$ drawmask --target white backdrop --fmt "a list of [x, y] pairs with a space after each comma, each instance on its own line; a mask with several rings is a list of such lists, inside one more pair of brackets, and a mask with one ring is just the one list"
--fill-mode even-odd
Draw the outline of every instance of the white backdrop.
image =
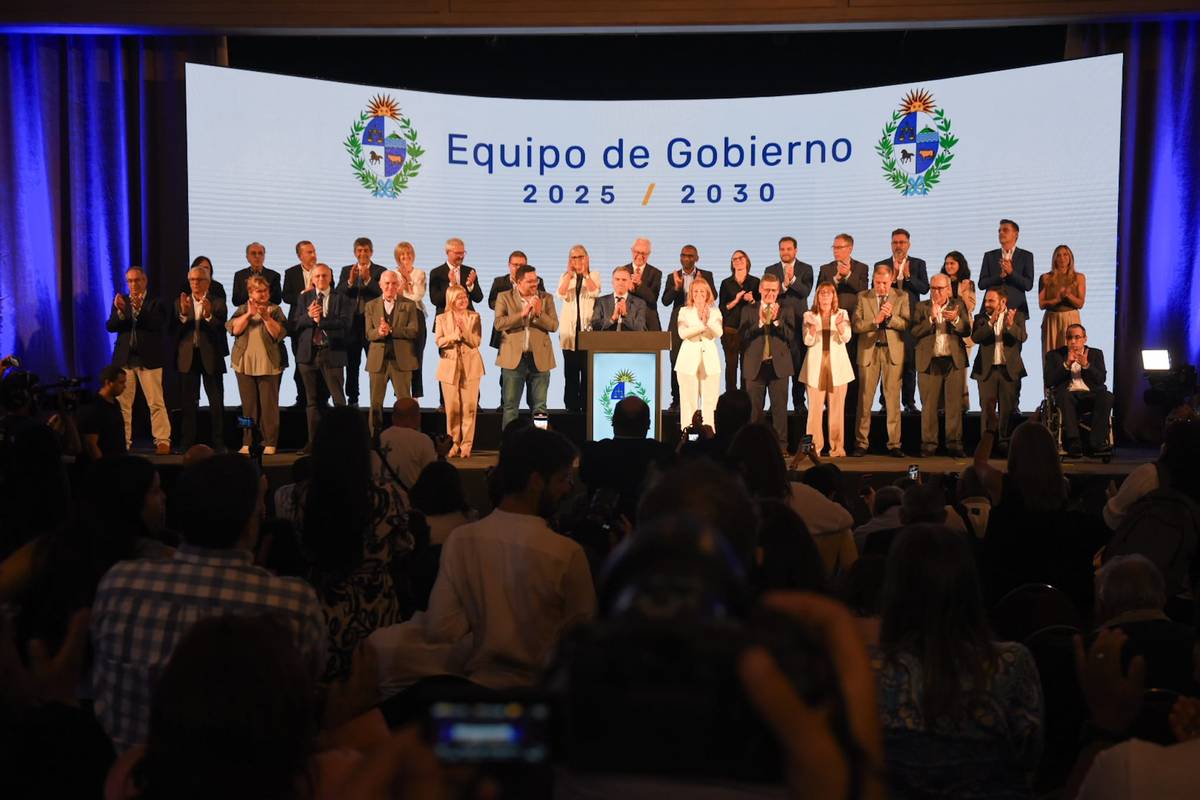
[[[699, 247], [700, 266], [726, 278], [733, 249], [746, 250], [756, 275], [777, 259], [777, 239], [786, 234], [799, 240], [799, 258], [816, 266], [832, 260], [830, 246], [839, 231], [855, 236], [854, 258], [872, 264], [889, 256], [890, 231], [901, 226], [912, 232], [911, 255], [925, 259], [934, 273], [949, 250], [962, 250], [976, 279], [984, 251], [997, 247], [996, 225], [1003, 216], [1021, 223], [1020, 246], [1033, 252], [1038, 275], [1049, 269], [1051, 251], [1061, 242], [1070, 245], [1089, 286], [1083, 317], [1091, 345], [1112, 353], [1122, 57], [1116, 55], [950, 79], [815, 95], [737, 99], [638, 101], [548, 101], [453, 96], [297, 78], [189, 64], [187, 70], [190, 253], [208, 256], [228, 289], [250, 240], [266, 244], [268, 266], [281, 271], [295, 262], [294, 242], [308, 238], [335, 272], [353, 260], [352, 241], [362, 235], [375, 241], [375, 261], [391, 268], [394, 243], [406, 239], [415, 245], [418, 267], [429, 270], [443, 262], [446, 237], [466, 240], [466, 263], [478, 268], [485, 293], [513, 249], [524, 250], [553, 293], [573, 243], [584, 243], [608, 290], [610, 268], [630, 261], [630, 244], [639, 235], [653, 240], [652, 263], [666, 271], [676, 269], [682, 244]], [[927, 91], [950, 125], [953, 159], [927, 194], [905, 196], [888, 181], [875, 145], [907, 94]], [[357, 176], [345, 143], [377, 95], [395, 99], [407, 130], [388, 120], [389, 131], [416, 137], [419, 167], [396, 197], [374, 196]], [[1032, 409], [1041, 399], [1039, 327], [1035, 285], [1027, 297], [1031, 310], [1021, 408]], [[498, 371], [486, 342], [492, 314], [482, 305], [487, 373], [482, 383], [484, 408], [499, 404]], [[425, 352], [426, 407], [436, 405], [436, 352], [431, 338]], [[556, 371], [550, 387], [550, 407], [562, 407], [562, 377]], [[281, 401], [292, 402], [293, 382], [284, 380]], [[234, 404], [237, 386], [230, 372], [225, 392]]]

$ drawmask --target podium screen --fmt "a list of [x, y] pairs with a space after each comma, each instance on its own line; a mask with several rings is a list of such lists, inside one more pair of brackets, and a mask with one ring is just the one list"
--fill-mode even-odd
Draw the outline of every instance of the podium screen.
[[589, 396], [591, 428], [589, 439], [595, 441], [613, 436], [612, 421], [613, 411], [620, 400], [630, 396], [640, 397], [649, 405], [651, 412], [651, 426], [648, 436], [659, 439], [659, 418], [657, 369], [659, 361], [659, 352], [631, 353], [624, 352], [608, 353], [592, 350], [593, 380], [589, 388]]

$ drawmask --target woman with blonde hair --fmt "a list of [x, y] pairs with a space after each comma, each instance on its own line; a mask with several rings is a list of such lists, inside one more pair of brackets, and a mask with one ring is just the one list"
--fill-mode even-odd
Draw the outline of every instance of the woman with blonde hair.
[[567, 410], [579, 412], [585, 410], [587, 358], [587, 353], [578, 349], [578, 335], [589, 326], [596, 298], [600, 295], [601, 283], [599, 275], [591, 272], [588, 252], [583, 245], [577, 244], [571, 248], [566, 269], [560, 280], [556, 293], [562, 301], [562, 310], [559, 315], [559, 335], [564, 364], [564, 405]]
[[822, 425], [822, 412], [827, 403], [830, 457], [844, 457], [844, 407], [848, 384], [855, 379], [846, 346], [852, 334], [848, 313], [839, 307], [836, 288], [832, 282], [822, 281], [815, 290], [813, 309], [805, 312], [803, 319], [803, 341], [808, 350], [801, 372], [802, 381], [807, 385], [808, 407], [807, 433], [812, 436], [813, 452], [820, 453], [824, 445]]
[[[269, 303], [270, 287], [268, 281], [262, 276], [252, 275], [247, 280], [248, 301], [237, 309], [226, 324], [228, 332], [235, 337], [231, 358], [241, 397], [243, 416], [253, 419], [261, 432], [265, 455], [275, 454], [278, 443], [280, 414], [279, 405], [279, 378], [283, 369], [283, 351], [279, 344], [288, 333], [286, 317], [278, 306]], [[243, 430], [243, 444], [239, 452], [248, 454], [254, 433], [248, 428]]]
[[479, 313], [468, 309], [469, 297], [461, 285], [453, 284], [448, 287], [446, 295], [446, 310], [435, 319], [436, 343], [441, 355], [436, 377], [442, 386], [448, 433], [453, 443], [449, 456], [470, 457], [474, 438], [480, 380], [485, 371], [479, 348], [481, 340], [481, 325]]
[[1084, 275], [1076, 272], [1074, 254], [1067, 245], [1061, 244], [1054, 249], [1051, 261], [1051, 271], [1039, 277], [1038, 304], [1044, 313], [1041, 328], [1043, 354], [1066, 345], [1065, 333], [1068, 327], [1081, 323], [1080, 311], [1084, 305], [1086, 294], [1086, 280]]
[[721, 385], [721, 371], [718, 353], [719, 341], [723, 332], [722, 315], [714, 305], [715, 298], [712, 287], [702, 277], [697, 277], [692, 282], [686, 306], [680, 309], [677, 319], [677, 331], [682, 341], [676, 361], [675, 369], [680, 389], [681, 424], [689, 426], [699, 404], [705, 424], [715, 429], [715, 409]]
[[411, 386], [411, 397], [420, 399], [423, 395], [423, 379], [422, 374], [423, 356], [427, 339], [426, 309], [423, 302], [427, 291], [427, 278], [426, 271], [414, 267], [415, 259], [415, 250], [412, 244], [406, 241], [401, 241], [394, 247], [394, 258], [397, 265], [394, 271], [400, 282], [400, 292], [402, 296], [415, 303], [419, 312], [418, 319], [418, 332], [415, 344], [417, 367], [412, 373]]

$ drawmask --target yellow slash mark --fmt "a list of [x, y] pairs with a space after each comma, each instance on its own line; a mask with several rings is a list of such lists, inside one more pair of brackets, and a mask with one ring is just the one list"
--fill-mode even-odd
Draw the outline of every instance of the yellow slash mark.
[[648, 203], [654, 191], [656, 184], [652, 181], [648, 186], [646, 192], [642, 201], [642, 206], [646, 206]]

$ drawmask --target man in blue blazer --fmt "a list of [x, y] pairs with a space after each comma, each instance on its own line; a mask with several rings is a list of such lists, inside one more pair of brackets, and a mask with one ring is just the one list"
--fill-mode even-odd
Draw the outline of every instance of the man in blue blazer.
[[346, 401], [343, 389], [344, 372], [347, 362], [344, 342], [352, 317], [352, 301], [343, 294], [333, 291], [333, 277], [331, 268], [319, 262], [311, 272], [312, 289], [301, 294], [297, 303], [292, 307], [290, 325], [296, 340], [297, 367], [305, 386], [308, 441], [303, 452], [310, 452], [320, 414], [319, 380], [323, 380], [335, 406], [344, 406]]
[[1063, 416], [1063, 430], [1069, 455], [1076, 457], [1082, 456], [1081, 435], [1078, 419], [1081, 408], [1085, 403], [1091, 403], [1093, 415], [1090, 442], [1093, 456], [1106, 456], [1112, 451], [1108, 441], [1110, 417], [1113, 404], [1113, 395], [1105, 388], [1106, 370], [1102, 350], [1086, 347], [1087, 338], [1084, 326], [1077, 323], [1069, 326], [1064, 334], [1068, 345], [1048, 352], [1044, 358], [1044, 380]]
[[1014, 220], [1002, 219], [999, 224], [998, 235], [1000, 248], [984, 253], [978, 284], [980, 291], [998, 287], [1006, 294], [1008, 308], [1018, 310], [1026, 319], [1030, 317], [1025, 294], [1033, 288], [1035, 271], [1033, 254], [1016, 246], [1019, 235], [1019, 226]]
[[647, 331], [647, 306], [641, 298], [632, 293], [632, 269], [627, 266], [619, 266], [613, 270], [612, 277], [613, 292], [599, 297], [595, 300], [590, 326], [593, 331]]

